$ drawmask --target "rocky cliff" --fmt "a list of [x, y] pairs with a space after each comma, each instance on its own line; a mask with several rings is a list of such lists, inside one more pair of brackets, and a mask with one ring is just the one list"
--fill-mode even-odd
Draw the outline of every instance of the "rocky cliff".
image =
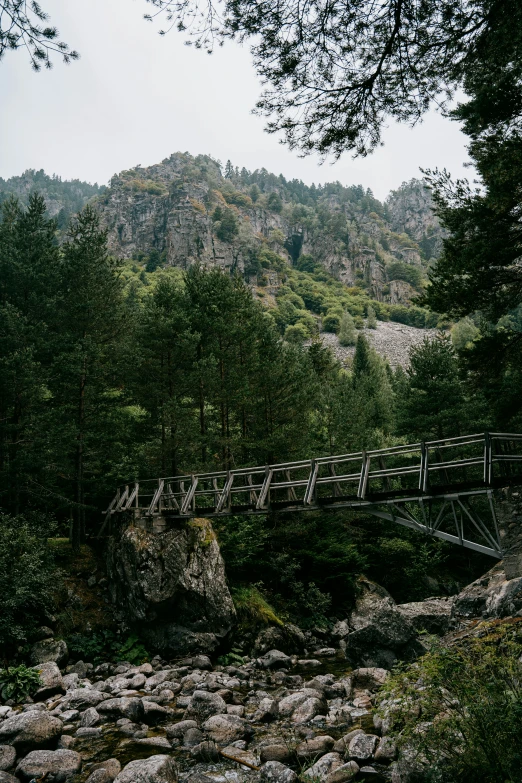
[[[407, 211], [408, 219], [398, 234], [394, 227], [400, 223], [395, 198], [390, 203], [395, 225], [387, 220], [387, 208], [361, 187], [343, 187], [339, 182], [317, 187], [275, 176], [263, 170], [254, 172], [238, 171], [227, 165], [228, 176], [223, 176], [220, 165], [210, 157], [176, 153], [158, 164], [145, 168], [137, 167], [114, 176], [107, 191], [98, 198], [99, 207], [109, 231], [111, 249], [116, 255], [161, 264], [184, 267], [197, 262], [240, 272], [254, 285], [266, 282], [267, 270], [277, 271], [279, 261], [295, 264], [319, 264], [344, 284], [365, 289], [372, 298], [393, 304], [408, 304], [423, 278], [427, 258], [420, 245], [431, 231], [429, 197], [421, 183], [411, 188], [412, 202]], [[405, 192], [402, 197], [403, 212], [409, 197]]]

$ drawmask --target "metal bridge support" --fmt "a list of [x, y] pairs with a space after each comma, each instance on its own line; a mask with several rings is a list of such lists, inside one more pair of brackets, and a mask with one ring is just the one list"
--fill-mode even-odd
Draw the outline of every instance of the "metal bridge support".
[[508, 580], [522, 576], [522, 486], [512, 486], [494, 491], [496, 513], [502, 545], [505, 554], [503, 558], [504, 569]]

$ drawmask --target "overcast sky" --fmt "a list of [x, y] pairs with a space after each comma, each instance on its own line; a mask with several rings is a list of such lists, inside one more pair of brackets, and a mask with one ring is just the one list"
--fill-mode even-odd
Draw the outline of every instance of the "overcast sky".
[[0, 176], [6, 178], [32, 168], [105, 185], [113, 174], [137, 164], [144, 166], [156, 163], [174, 152], [205, 153], [251, 170], [262, 167], [288, 178], [300, 178], [309, 184], [338, 180], [345, 184], [361, 184], [381, 199], [406, 180], [419, 175], [419, 168], [445, 167], [455, 176], [465, 176], [465, 139], [457, 125], [432, 112], [418, 128], [392, 125], [384, 132], [384, 147], [365, 159], [354, 160], [347, 154], [339, 162], [320, 165], [317, 156], [303, 159], [280, 144], [278, 138], [263, 132], [264, 120], [250, 114], [260, 90], [247, 48], [230, 43], [210, 56], [183, 45], [183, 37], [175, 31], [162, 38], [157, 33], [158, 27], [144, 21], [142, 15], [150, 8], [144, 0], [40, 0], [43, 7], [51, 13], [51, 22], [58, 26], [61, 38], [80, 51], [81, 60], [66, 67], [56, 60], [54, 70], [32, 73], [25, 51], [8, 52], [0, 64]]

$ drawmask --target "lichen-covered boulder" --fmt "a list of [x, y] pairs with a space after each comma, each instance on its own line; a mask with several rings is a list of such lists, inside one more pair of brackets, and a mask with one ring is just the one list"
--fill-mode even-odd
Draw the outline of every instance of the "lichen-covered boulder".
[[155, 755], [145, 759], [140, 759], [129, 762], [115, 779], [115, 783], [177, 783], [177, 776], [175, 763], [168, 755]]
[[40, 679], [40, 687], [33, 697], [35, 701], [42, 701], [56, 694], [65, 694], [65, 688], [60, 670], [56, 662], [52, 661], [48, 661], [34, 667], [38, 672]]
[[464, 588], [454, 599], [452, 613], [454, 618], [458, 621], [464, 619], [479, 617], [488, 618], [501, 618], [519, 614], [522, 609], [522, 577], [508, 579], [502, 561], [484, 575]]
[[164, 532], [149, 532], [137, 527], [129, 527], [111, 539], [107, 552], [107, 566], [111, 598], [130, 625], [139, 625], [141, 635], [148, 647], [166, 656], [183, 655], [195, 652], [213, 652], [234, 627], [236, 615], [226, 580], [224, 564], [216, 538], [209, 520], [194, 519], [181, 522]]
[[448, 632], [450, 628], [452, 620], [452, 616], [453, 598], [445, 597], [432, 598], [421, 601], [397, 605], [397, 609], [403, 617], [409, 621], [417, 632], [426, 632], [432, 634], [442, 635]]
[[39, 641], [33, 644], [30, 651], [30, 655], [31, 663], [35, 666], [49, 662], [55, 662], [59, 667], [63, 667], [67, 664], [68, 658], [68, 649], [65, 641], [51, 638]]
[[61, 749], [56, 751], [44, 750], [39, 750], [31, 752], [24, 758], [19, 763], [16, 770], [16, 774], [23, 781], [29, 781], [35, 778], [38, 779], [46, 774], [52, 776], [52, 780], [58, 783], [63, 783], [67, 778], [80, 771], [82, 763], [82, 758], [80, 754], [71, 750]]
[[17, 714], [0, 723], [0, 744], [12, 745], [22, 754], [35, 749], [45, 749], [55, 747], [62, 730], [63, 724], [61, 720], [45, 712], [33, 710], [28, 712]]
[[353, 629], [346, 638], [346, 655], [354, 666], [391, 668], [397, 659], [412, 659], [425, 650], [417, 639], [415, 630], [411, 622], [400, 613], [393, 599], [385, 589], [369, 580], [361, 577], [358, 581], [358, 594], [354, 609], [349, 618], [349, 626]]

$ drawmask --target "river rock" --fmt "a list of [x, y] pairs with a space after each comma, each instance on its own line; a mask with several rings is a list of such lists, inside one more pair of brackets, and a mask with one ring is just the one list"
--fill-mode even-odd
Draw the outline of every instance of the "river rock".
[[4, 771], [0, 771], [0, 783], [19, 783], [19, 779], [13, 775], [9, 773]]
[[279, 626], [270, 626], [262, 630], [255, 639], [253, 650], [253, 654], [257, 656], [262, 656], [271, 650], [279, 650], [289, 655], [303, 652], [306, 645], [306, 640], [303, 632], [296, 626], [290, 623], [286, 623]]
[[30, 658], [31, 662], [34, 666], [49, 662], [55, 662], [60, 667], [64, 667], [68, 659], [68, 649], [65, 641], [52, 639], [44, 639], [33, 644], [30, 651]]
[[47, 713], [38, 711], [31, 711], [17, 714], [0, 724], [0, 743], [14, 746], [20, 754], [35, 749], [45, 749], [54, 747], [62, 731], [63, 724], [61, 720]]
[[286, 765], [293, 760], [294, 754], [287, 745], [281, 744], [269, 744], [260, 748], [260, 759], [262, 763], [272, 761], [276, 761]]
[[97, 707], [101, 702], [110, 698], [108, 694], [96, 690], [92, 690], [85, 688], [78, 688], [68, 692], [64, 701], [68, 708], [75, 709], [83, 711], [90, 707]]
[[380, 739], [375, 735], [359, 734], [350, 741], [348, 748], [348, 755], [360, 764], [365, 763], [371, 760]]
[[121, 764], [116, 758], [112, 758], [105, 761], [93, 765], [91, 773], [85, 782], [86, 783], [111, 783], [121, 771]]
[[234, 626], [236, 615], [226, 580], [224, 564], [214, 532], [208, 520], [194, 519], [161, 533], [151, 533], [136, 527], [128, 527], [119, 535], [112, 538], [108, 544], [107, 563], [110, 595], [115, 605], [123, 611], [129, 623], [140, 625], [140, 632], [147, 646], [169, 656], [188, 654], [192, 652], [205, 653], [213, 652]]
[[177, 775], [174, 761], [168, 755], [155, 755], [145, 759], [140, 759], [129, 762], [115, 779], [115, 783], [177, 783]]
[[134, 722], [141, 722], [144, 714], [144, 706], [141, 699], [134, 697], [119, 697], [121, 698], [109, 699], [99, 703], [97, 709], [100, 714], [119, 715]]
[[56, 662], [51, 661], [40, 664], [34, 667], [38, 672], [41, 685], [32, 698], [36, 701], [42, 701], [54, 695], [65, 693], [65, 688], [60, 670]]
[[274, 761], [268, 761], [261, 767], [260, 780], [264, 783], [296, 783], [298, 776], [292, 769], [277, 761], [273, 760]]
[[0, 771], [7, 771], [13, 768], [15, 764], [16, 758], [16, 751], [14, 747], [10, 745], [0, 745]]
[[325, 779], [325, 783], [347, 783], [355, 777], [359, 771], [359, 765], [353, 760], [338, 767], [327, 775]]
[[262, 657], [258, 659], [258, 665], [265, 669], [270, 669], [291, 668], [291, 658], [283, 652], [276, 649], [272, 649]]
[[53, 780], [57, 783], [62, 783], [68, 777], [80, 771], [82, 762], [82, 759], [80, 754], [71, 750], [60, 749], [55, 751], [45, 750], [38, 750], [30, 752], [27, 756], [20, 761], [16, 770], [16, 775], [24, 781], [29, 781], [34, 778], [39, 778], [46, 774], [51, 775]]
[[324, 755], [303, 773], [302, 777], [311, 781], [324, 780], [329, 775], [337, 769], [342, 766], [343, 763], [339, 754], [334, 752], [332, 752]]
[[325, 735], [323, 736], [319, 736], [306, 740], [298, 745], [296, 749], [297, 758], [301, 761], [308, 761], [323, 755], [327, 753], [333, 749], [335, 741], [331, 736]]
[[235, 741], [243, 739], [252, 734], [252, 729], [245, 720], [237, 716], [225, 714], [227, 715], [215, 715], [211, 717], [203, 724], [202, 728], [208, 735], [210, 739], [220, 744], [228, 744]]
[[217, 693], [212, 693], [205, 691], [195, 690], [192, 696], [184, 716], [185, 720], [196, 719], [200, 724], [213, 715], [224, 714], [227, 712], [227, 705], [224, 699]]

